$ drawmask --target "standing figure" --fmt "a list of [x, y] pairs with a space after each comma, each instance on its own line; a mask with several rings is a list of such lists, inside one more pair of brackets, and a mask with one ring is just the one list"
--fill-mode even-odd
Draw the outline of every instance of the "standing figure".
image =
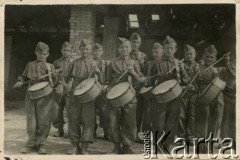
[[[153, 102], [151, 108], [151, 114], [152, 130], [154, 135], [154, 139], [159, 138], [163, 132], [168, 133], [170, 130], [170, 133], [167, 138], [164, 142], [166, 147], [166, 149], [168, 148], [170, 144], [174, 143], [174, 139], [177, 131], [179, 118], [180, 110], [182, 103], [181, 99], [182, 98], [178, 97], [166, 103], [157, 103], [156, 97], [155, 99], [154, 97]], [[159, 75], [155, 78], [151, 78], [151, 84], [152, 86], [156, 86], [168, 80], [173, 79], [177, 80], [180, 85], [186, 84], [186, 83], [190, 81], [190, 77], [187, 74], [183, 66], [178, 59], [177, 60], [174, 56], [177, 50], [177, 43], [174, 39], [167, 35], [163, 43], [164, 47], [164, 54], [161, 59], [160, 61], [156, 61], [153, 66], [151, 72], [151, 76], [155, 75]], [[169, 71], [174, 67], [176, 68], [170, 72]], [[156, 135], [157, 131], [159, 133]], [[164, 150], [164, 151], [168, 151], [169, 150]]]
[[[113, 152], [115, 154], [121, 154], [119, 153], [130, 154], [134, 152], [130, 148], [136, 137], [137, 130], [136, 125], [136, 105], [137, 101], [135, 97], [129, 103], [123, 106], [115, 107], [109, 104], [109, 121], [110, 125], [109, 126], [110, 140], [114, 143], [114, 147]], [[131, 45], [129, 40], [122, 38], [118, 38], [118, 51], [120, 55], [119, 57], [110, 62], [109, 66], [108, 71], [107, 81], [110, 86], [113, 86], [119, 83], [124, 82], [128, 82], [134, 86], [133, 82], [139, 81], [143, 81], [145, 80], [142, 76], [139, 65], [136, 61], [130, 59], [129, 54], [131, 50]], [[127, 72], [128, 70], [128, 74], [122, 74]], [[118, 78], [122, 76], [122, 78]]]
[[[196, 92], [197, 88], [195, 83], [194, 85], [188, 86], [188, 90], [186, 94], [182, 97], [184, 102], [184, 105], [181, 106], [179, 122], [178, 136], [184, 138], [186, 138], [190, 144], [193, 144], [193, 139], [195, 135], [195, 110]], [[199, 65], [195, 60], [196, 56], [196, 53], [195, 48], [189, 45], [185, 45], [184, 50], [185, 59], [184, 64], [184, 68], [189, 76], [191, 77], [191, 80], [195, 76], [199, 69]]]
[[[53, 96], [52, 92], [43, 96], [40, 94], [35, 96], [32, 91], [28, 91], [25, 98], [25, 103], [27, 119], [27, 129], [28, 139], [25, 147], [20, 151], [23, 153], [28, 153], [34, 151], [38, 151], [39, 154], [46, 154], [46, 150], [44, 147], [47, 138], [51, 127], [52, 118], [52, 114]], [[58, 78], [54, 78], [52, 73], [55, 71], [54, 66], [51, 64], [46, 62], [46, 60], [49, 55], [49, 49], [48, 45], [42, 42], [38, 42], [38, 43], [35, 49], [35, 54], [37, 58], [36, 60], [28, 63], [23, 73], [19, 76], [15, 87], [19, 87], [23, 85], [25, 80], [30, 80], [29, 86], [28, 90], [38, 83], [40, 88], [42, 82], [48, 82], [52, 88], [53, 84], [57, 82]], [[40, 77], [46, 76], [43, 78]]]
[[[68, 91], [67, 90], [71, 84], [68, 84], [67, 79], [69, 68], [69, 67], [72, 62], [71, 53], [72, 49], [72, 45], [68, 42], [64, 42], [62, 45], [61, 49], [62, 57], [56, 60], [55, 60], [53, 64], [56, 69], [61, 68], [62, 68], [62, 72], [61, 73], [64, 90], [64, 91]], [[66, 108], [68, 107], [69, 99], [69, 94], [61, 95], [58, 94], [54, 96], [55, 100], [55, 104], [57, 109], [57, 116], [55, 120], [53, 122], [53, 126], [59, 130], [54, 134], [54, 137], [63, 137], [64, 135], [64, 122], [65, 124], [64, 117], [64, 108]]]
[[[104, 89], [101, 94], [101, 95], [96, 98], [96, 109], [98, 109], [99, 113], [100, 120], [99, 125], [102, 129], [103, 127], [104, 134], [104, 138], [105, 140], [109, 140], [108, 125], [109, 121], [108, 118], [107, 114], [108, 115], [106, 100], [105, 96], [106, 92]], [[93, 48], [93, 59], [96, 61], [97, 65], [100, 70], [101, 78], [103, 78], [99, 81], [102, 83], [103, 86], [105, 84], [106, 70], [108, 63], [109, 62], [102, 59], [103, 49], [101, 44], [96, 43]], [[95, 133], [96, 135], [96, 130]]]
[[[89, 154], [88, 147], [89, 143], [93, 143], [94, 136], [95, 120], [96, 117], [95, 112], [95, 100], [91, 100], [90, 102], [83, 103], [77, 98], [79, 97], [72, 94], [74, 93], [70, 92], [70, 97], [68, 109], [67, 114], [68, 112], [69, 130], [69, 135], [72, 147], [66, 154]], [[89, 76], [93, 78], [100, 79], [100, 72], [95, 62], [92, 58], [92, 46], [90, 41], [85, 39], [80, 42], [79, 48], [81, 53], [81, 58], [77, 59], [73, 61], [69, 68], [69, 73], [67, 81], [72, 81], [72, 85], [71, 89], [75, 89], [82, 81], [86, 80]]]

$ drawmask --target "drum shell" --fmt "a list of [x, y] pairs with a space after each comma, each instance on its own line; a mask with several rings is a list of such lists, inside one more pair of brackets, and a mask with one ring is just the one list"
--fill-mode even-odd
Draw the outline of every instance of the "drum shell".
[[207, 105], [213, 101], [219, 94], [222, 90], [223, 91], [226, 86], [226, 83], [219, 78], [217, 76], [206, 88], [200, 95], [199, 97], [199, 101], [204, 104], [208, 104]]
[[132, 101], [136, 94], [134, 89], [130, 86], [127, 90], [126, 92], [125, 92], [121, 95], [120, 96], [113, 99], [109, 99], [107, 98], [112, 107], [120, 107], [125, 105]]
[[182, 87], [178, 84], [180, 83], [176, 83], [173, 87], [169, 88], [169, 90], [167, 92], [159, 94], [153, 94], [155, 98], [157, 103], [161, 103], [160, 104], [169, 102], [173, 100], [179, 96], [180, 96], [180, 95], [182, 92]]
[[102, 91], [102, 86], [96, 81], [92, 87], [87, 91], [84, 93], [80, 95], [75, 95], [80, 103], [85, 103], [89, 102], [93, 100], [97, 97], [99, 96]]
[[48, 85], [43, 88], [40, 89], [35, 91], [28, 91], [30, 99], [34, 99], [32, 100], [37, 99], [44, 97], [48, 95], [52, 92], [53, 89], [49, 83]]

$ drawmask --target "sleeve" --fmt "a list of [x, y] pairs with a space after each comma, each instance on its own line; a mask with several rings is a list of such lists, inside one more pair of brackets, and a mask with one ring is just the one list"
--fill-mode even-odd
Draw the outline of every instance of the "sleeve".
[[19, 76], [18, 75], [17, 81], [23, 82], [24, 81], [27, 79], [28, 70], [29, 66], [29, 63], [28, 63], [25, 68], [23, 73]]
[[180, 76], [182, 80], [183, 85], [184, 85], [188, 83], [192, 80], [191, 79], [190, 75], [188, 75], [188, 74], [184, 67], [184, 66], [183, 62], [181, 65], [180, 63]]

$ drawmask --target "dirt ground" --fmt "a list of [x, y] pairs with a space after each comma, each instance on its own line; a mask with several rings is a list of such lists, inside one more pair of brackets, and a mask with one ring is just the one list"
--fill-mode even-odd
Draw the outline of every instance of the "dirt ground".
[[[12, 155], [21, 154], [20, 150], [25, 144], [27, 140], [26, 125], [26, 117], [25, 113], [24, 102], [22, 101], [5, 101], [5, 114], [4, 123], [5, 127], [4, 138], [4, 153], [7, 155]], [[47, 140], [46, 147], [48, 154], [53, 155], [65, 155], [65, 153], [71, 146], [69, 139], [67, 137], [63, 138], [57, 138], [52, 136], [57, 130], [53, 127], [52, 126], [50, 133], [50, 134]], [[113, 148], [113, 144], [110, 142], [103, 139], [103, 131], [102, 129], [98, 127], [97, 132], [97, 137], [94, 143], [89, 145], [89, 149], [91, 154], [106, 154], [111, 153], [111, 152]], [[142, 154], [143, 146], [142, 144], [135, 143], [133, 146], [133, 150], [135, 153]], [[67, 123], [64, 127], [65, 132], [67, 132]], [[33, 154], [38, 154], [36, 153], [30, 153]]]

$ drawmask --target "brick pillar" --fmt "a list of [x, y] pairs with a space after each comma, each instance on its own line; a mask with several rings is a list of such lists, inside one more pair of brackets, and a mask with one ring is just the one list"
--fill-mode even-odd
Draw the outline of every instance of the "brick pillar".
[[105, 17], [104, 22], [103, 40], [104, 55], [103, 55], [105, 59], [110, 59], [114, 57], [116, 57], [117, 48], [116, 47], [116, 42], [118, 35], [119, 22], [119, 18], [117, 17]]
[[72, 7], [71, 5], [71, 17], [69, 21], [70, 23], [70, 43], [72, 43], [74, 48], [75, 54], [78, 50], [78, 48], [81, 40], [84, 39], [91, 39], [93, 42], [95, 38], [95, 29], [96, 17], [95, 12], [93, 8], [93, 6], [81, 5], [82, 6], [77, 5], [73, 5]]

